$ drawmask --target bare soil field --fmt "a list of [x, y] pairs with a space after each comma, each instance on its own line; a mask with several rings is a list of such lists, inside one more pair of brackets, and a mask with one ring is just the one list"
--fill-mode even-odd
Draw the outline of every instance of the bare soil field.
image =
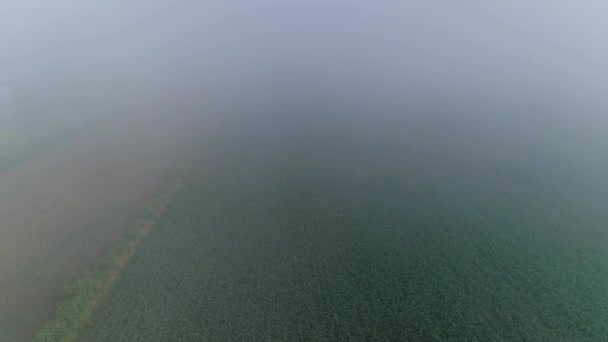
[[62, 290], [95, 266], [100, 256], [104, 255], [122, 235], [148, 199], [156, 192], [173, 169], [184, 157], [200, 133], [192, 121], [181, 115], [144, 113], [115, 117], [104, 122], [88, 132], [75, 137], [69, 142], [0, 175], [0, 341], [18, 341], [30, 339], [49, 316], [62, 298]]

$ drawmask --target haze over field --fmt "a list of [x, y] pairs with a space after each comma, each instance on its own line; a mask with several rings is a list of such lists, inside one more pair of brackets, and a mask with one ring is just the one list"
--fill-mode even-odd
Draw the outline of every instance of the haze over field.
[[191, 1], [119, 2], [115, 1], [89, 2], [63, 0], [49, 5], [29, 1], [6, 1], [1, 16], [3, 28], [0, 34], [2, 86], [15, 88], [17, 97], [34, 98], [36, 103], [20, 103], [21, 107], [72, 105], [98, 100], [105, 103], [165, 89], [189, 90], [198, 99], [204, 83], [218, 92], [221, 84], [257, 84], [262, 81], [297, 81], [306, 74], [318, 84], [355, 85], [382, 94], [388, 91], [403, 96], [405, 89], [440, 97], [449, 94], [474, 97], [467, 100], [477, 104], [479, 90], [509, 97], [533, 96], [538, 100], [559, 100], [597, 110], [606, 84], [606, 25], [602, 17], [607, 5], [600, 1], [574, 3], [570, 1], [486, 2], [469, 1], [454, 3], [439, 1], [405, 3], [387, 0], [371, 3], [360, 1], [308, 1], [304, 3], [284, 3], [276, 1]]
[[4, 0], [0, 12], [0, 341], [31, 340], [46, 323], [60, 316], [57, 306], [79, 296], [62, 290], [86, 276], [103, 274], [100, 260], [124, 240], [146, 207], [176, 175], [178, 166], [194, 159], [191, 175], [179, 179], [184, 185], [137, 250], [117, 281], [103, 293], [73, 331], [92, 340], [139, 340], [151, 333], [171, 339], [213, 339], [336, 340], [386, 338], [457, 340], [608, 340], [608, 258], [608, 34], [606, 1], [396, 1], [244, 1], [38, 1]]

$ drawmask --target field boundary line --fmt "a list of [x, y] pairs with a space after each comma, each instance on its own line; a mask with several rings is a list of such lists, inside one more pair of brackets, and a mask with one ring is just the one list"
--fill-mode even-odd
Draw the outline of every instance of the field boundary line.
[[166, 211], [168, 206], [175, 194], [181, 190], [185, 178], [192, 168], [192, 162], [181, 165], [176, 172], [176, 176], [169, 183], [167, 187], [153, 202], [146, 206], [141, 215], [133, 224], [133, 228], [99, 263], [96, 270], [86, 275], [73, 285], [66, 287], [65, 292], [66, 298], [58, 304], [52, 318], [44, 324], [32, 340], [36, 342], [57, 341], [77, 341], [86, 326], [92, 319], [96, 311], [110, 292], [119, 276], [135, 253], [139, 245], [154, 227]]

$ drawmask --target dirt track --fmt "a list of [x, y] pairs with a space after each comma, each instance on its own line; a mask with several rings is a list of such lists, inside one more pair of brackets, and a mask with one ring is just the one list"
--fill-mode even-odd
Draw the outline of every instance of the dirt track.
[[61, 298], [62, 289], [94, 266], [99, 257], [109, 250], [145, 203], [162, 186], [164, 178], [185, 155], [199, 133], [191, 121], [174, 116], [142, 114], [112, 119], [38, 158], [0, 175], [0, 341], [19, 341], [29, 339], [50, 315]]

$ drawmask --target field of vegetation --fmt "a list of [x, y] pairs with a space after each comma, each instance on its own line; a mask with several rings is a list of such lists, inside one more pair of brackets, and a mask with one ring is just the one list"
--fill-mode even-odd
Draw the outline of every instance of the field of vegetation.
[[498, 163], [455, 162], [421, 158], [417, 151], [387, 146], [379, 154], [366, 142], [309, 139], [303, 143], [291, 140], [291, 145], [255, 134], [236, 143], [228, 137], [209, 142], [193, 172], [149, 236], [143, 241], [82, 338], [93, 341], [247, 341], [256, 340], [297, 341], [500, 341], [608, 341], [608, 241], [605, 193], [589, 191], [548, 175], [541, 179]]
[[47, 322], [34, 338], [36, 342], [73, 341], [77, 339], [91, 319], [97, 309], [112, 288], [117, 278], [135, 253], [139, 245], [150, 231], [154, 228], [157, 221], [164, 213], [173, 195], [180, 190], [183, 183], [183, 178], [189, 169], [188, 165], [182, 165], [175, 173], [171, 182], [164, 191], [142, 211], [132, 228], [113, 250], [100, 261], [95, 271], [91, 272], [75, 284], [69, 286], [64, 289], [65, 298], [58, 307], [51, 320]]
[[56, 116], [45, 117], [43, 114], [26, 118], [18, 117], [12, 120], [0, 121], [0, 173], [43, 154], [47, 151], [69, 138], [94, 125], [94, 119], [90, 118], [71, 118], [67, 119]]
[[[12, 163], [0, 175], [0, 342], [31, 341], [42, 328], [47, 338], [42, 340], [65, 341], [66, 330], [78, 330], [97, 298], [103, 297], [107, 276], [116, 273], [115, 262], [99, 262], [137, 222], [137, 214], [168, 182], [173, 170], [182, 162], [200, 132], [193, 119], [176, 111], [166, 115], [161, 111], [149, 111], [138, 107], [130, 112], [96, 112], [88, 116], [53, 115], [48, 112], [30, 112], [29, 116], [12, 117], [8, 127], [0, 124], [0, 132], [6, 133], [4, 142], [15, 142], [9, 155], [24, 157], [17, 163]], [[38, 149], [34, 156], [26, 153], [30, 147]], [[54, 328], [47, 329], [43, 327], [50, 319]], [[90, 274], [98, 264], [101, 270]], [[120, 245], [116, 250], [126, 249]]]

